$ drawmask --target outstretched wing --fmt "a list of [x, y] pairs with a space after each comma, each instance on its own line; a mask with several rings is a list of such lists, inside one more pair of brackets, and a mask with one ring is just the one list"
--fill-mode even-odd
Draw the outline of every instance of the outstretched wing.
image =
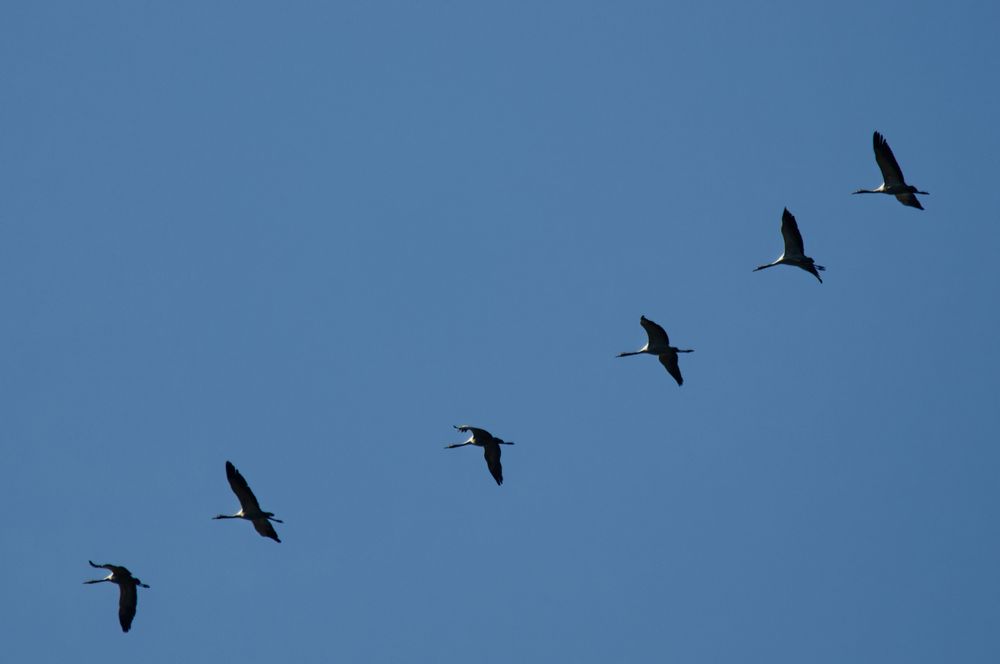
[[683, 384], [683, 379], [678, 362], [678, 354], [673, 351], [661, 353], [658, 357], [660, 361], [669, 373], [675, 380], [679, 386]]
[[498, 485], [502, 485], [503, 481], [501, 460], [501, 451], [499, 443], [484, 446], [484, 455], [490, 472]]
[[131, 578], [131, 572], [125, 567], [108, 563], [102, 564], [98, 564], [88, 560], [88, 562], [92, 567], [105, 569], [111, 572], [117, 579], [126, 578]]
[[232, 490], [238, 498], [242, 508], [245, 513], [255, 513], [261, 511], [259, 504], [255, 496], [251, 490], [246, 480], [230, 461], [226, 461], [226, 475]]
[[124, 633], [129, 631], [137, 609], [137, 589], [135, 583], [119, 583], [120, 596], [119, 603], [119, 622]]
[[785, 257], [804, 256], [804, 244], [794, 216], [785, 208], [783, 212], [781, 231], [784, 241], [785, 249], [784, 253]]
[[663, 327], [656, 323], [648, 319], [644, 315], [641, 316], [640, 323], [646, 332], [648, 337], [649, 347], [663, 346], [669, 346], [669, 339], [667, 334]]
[[824, 283], [823, 282], [818, 270], [824, 270], [823, 266], [816, 266], [810, 258], [807, 262], [799, 262], [794, 265], [808, 272], [817, 278], [820, 283]]
[[907, 206], [908, 206], [923, 210], [924, 209], [916, 196], [912, 193], [908, 193], [904, 194], [898, 194], [895, 196], [898, 201]]
[[484, 444], [493, 438], [492, 434], [484, 429], [467, 425], [454, 425], [456, 429], [462, 432], [469, 432], [473, 434], [473, 440], [478, 444]]
[[266, 518], [259, 518], [252, 521], [255, 530], [261, 535], [272, 539], [279, 543], [281, 542], [271, 522]]
[[896, 186], [901, 186], [905, 184], [904, 177], [896, 159], [884, 136], [876, 130], [873, 135], [873, 146], [877, 163], [882, 173], [885, 187], [890, 188]]

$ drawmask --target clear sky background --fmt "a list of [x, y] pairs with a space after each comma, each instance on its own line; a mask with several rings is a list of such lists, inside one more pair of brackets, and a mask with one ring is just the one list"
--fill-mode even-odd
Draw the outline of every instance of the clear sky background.
[[[0, 608], [3, 658], [11, 662], [543, 662], [994, 663], [1000, 660], [998, 211], [1000, 207], [1000, 10], [995, 2], [865, 3], [468, 2], [19, 2], [0, 9], [0, 410], [3, 593]], [[265, 507], [284, 519], [281, 545], [257, 536], [249, 523], [209, 519], [239, 507], [224, 478], [227, 458], [240, 467]], [[931, 192], [921, 213], [885, 196], [850, 196], [882, 182], [870, 145], [873, 130], [884, 132], [910, 183]], [[124, 564], [147, 583], [131, 633], [118, 629], [115, 587], [80, 585], [97, 575], [86, 560]], [[781, 254], [780, 215], [785, 205], [797, 216], [808, 254], [827, 267], [824, 285], [795, 267], [751, 272]], [[503, 488], [493, 484], [479, 449], [444, 450], [461, 422], [481, 426], [506, 439]], [[650, 356], [614, 358], [645, 343], [641, 313], [662, 324], [682, 348], [683, 388]]]

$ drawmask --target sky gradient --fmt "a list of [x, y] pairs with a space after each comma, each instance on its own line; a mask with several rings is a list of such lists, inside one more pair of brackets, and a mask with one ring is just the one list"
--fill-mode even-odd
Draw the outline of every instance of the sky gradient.
[[[998, 256], [1000, 9], [988, 2], [894, 4], [880, 1], [823, 5], [629, 2], [455, 3], [73, 2], [9, 3], [0, 10], [0, 182], [0, 406], [0, 496], [5, 507], [3, 633], [9, 661], [195, 662], [550, 662], [991, 663], [1000, 661]], [[909, 182], [928, 192], [922, 213], [885, 196], [850, 196], [882, 182], [870, 145], [874, 129], [885, 134]], [[230, 459], [280, 523], [281, 545], [258, 536], [248, 523], [209, 518], [239, 509], [224, 474]], [[115, 588], [80, 584], [96, 575], [86, 560], [123, 564], [146, 583], [130, 634], [118, 630]], [[780, 255], [782, 208], [796, 215], [808, 254], [827, 267], [822, 284], [795, 267], [751, 272]], [[682, 349], [683, 388], [651, 357], [614, 358], [645, 343], [640, 314], [660, 323]], [[479, 449], [444, 450], [465, 422], [517, 443], [503, 450], [504, 486], [491, 480]]]

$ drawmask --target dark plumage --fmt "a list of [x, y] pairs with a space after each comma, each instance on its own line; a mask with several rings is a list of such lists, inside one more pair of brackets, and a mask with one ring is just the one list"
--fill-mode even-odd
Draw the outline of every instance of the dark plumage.
[[263, 511], [245, 479], [229, 460], [225, 465], [227, 478], [232, 490], [237, 497], [241, 505], [241, 510], [233, 515], [216, 515], [214, 519], [242, 518], [252, 522], [255, 529], [260, 535], [270, 538], [277, 542], [281, 541], [270, 521], [284, 523], [279, 519], [275, 518], [273, 513]]
[[691, 353], [694, 349], [679, 349], [670, 345], [669, 338], [663, 327], [648, 319], [643, 315], [640, 319], [640, 323], [646, 332], [648, 339], [646, 345], [638, 351], [618, 353], [617, 357], [622, 357], [643, 354], [656, 355], [661, 363], [675, 380], [679, 386], [684, 384], [678, 361], [678, 353]]
[[873, 134], [873, 145], [876, 161], [881, 171], [883, 178], [883, 183], [874, 190], [860, 189], [853, 192], [854, 194], [871, 193], [881, 193], [895, 196], [898, 201], [904, 205], [922, 210], [924, 209], [915, 194], [929, 195], [927, 191], [922, 191], [906, 183], [901, 169], [892, 151], [883, 135], [876, 130]]
[[772, 263], [758, 266], [754, 271], [760, 270], [782, 264], [796, 266], [808, 272], [814, 276], [822, 283], [822, 279], [817, 271], [824, 271], [825, 267], [815, 264], [814, 260], [804, 254], [804, 243], [794, 216], [785, 208], [783, 212], [781, 230], [784, 241], [784, 253]]
[[513, 442], [508, 442], [494, 436], [484, 429], [463, 425], [459, 426], [455, 425], [456, 429], [463, 432], [472, 432], [470, 439], [462, 443], [447, 445], [446, 449], [456, 448], [468, 445], [484, 447], [484, 456], [489, 470], [498, 485], [502, 485], [503, 481], [500, 445], [513, 445]]
[[107, 569], [111, 572], [107, 577], [100, 579], [85, 581], [85, 585], [104, 582], [111, 582], [118, 585], [120, 594], [119, 601], [119, 621], [123, 632], [129, 631], [137, 610], [137, 587], [149, 588], [149, 586], [143, 583], [137, 578], [133, 577], [129, 570], [125, 567], [111, 564], [103, 564], [99, 565], [89, 560], [91, 567]]

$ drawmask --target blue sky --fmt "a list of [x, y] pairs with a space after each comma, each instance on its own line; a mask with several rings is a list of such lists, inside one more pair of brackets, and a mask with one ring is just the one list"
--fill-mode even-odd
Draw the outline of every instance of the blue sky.
[[[513, 662], [996, 662], [1000, 657], [998, 311], [999, 20], [995, 3], [875, 3], [452, 3], [11, 3], [0, 10], [3, 102], [0, 106], [0, 293], [0, 437], [6, 583], [0, 617], [10, 661], [68, 661], [98, 653], [103, 662]], [[910, 183], [931, 192], [921, 213], [885, 197], [848, 195], [881, 182], [870, 146], [874, 129], [885, 133]], [[114, 588], [88, 585], [87, 559], [124, 564], [148, 584], [129, 635], [117, 629]], [[209, 519], [238, 508], [224, 477], [231, 459], [280, 523], [281, 545], [258, 537], [247, 523]], [[823, 284], [796, 268], [750, 271], [781, 253], [780, 214], [786, 205], [798, 219], [808, 253], [827, 268]], [[505, 486], [493, 484], [478, 449], [444, 450], [461, 422], [482, 426], [517, 445], [504, 449]], [[681, 348], [685, 386], [678, 388], [653, 357], [614, 358], [645, 343], [641, 313], [662, 324]]]

